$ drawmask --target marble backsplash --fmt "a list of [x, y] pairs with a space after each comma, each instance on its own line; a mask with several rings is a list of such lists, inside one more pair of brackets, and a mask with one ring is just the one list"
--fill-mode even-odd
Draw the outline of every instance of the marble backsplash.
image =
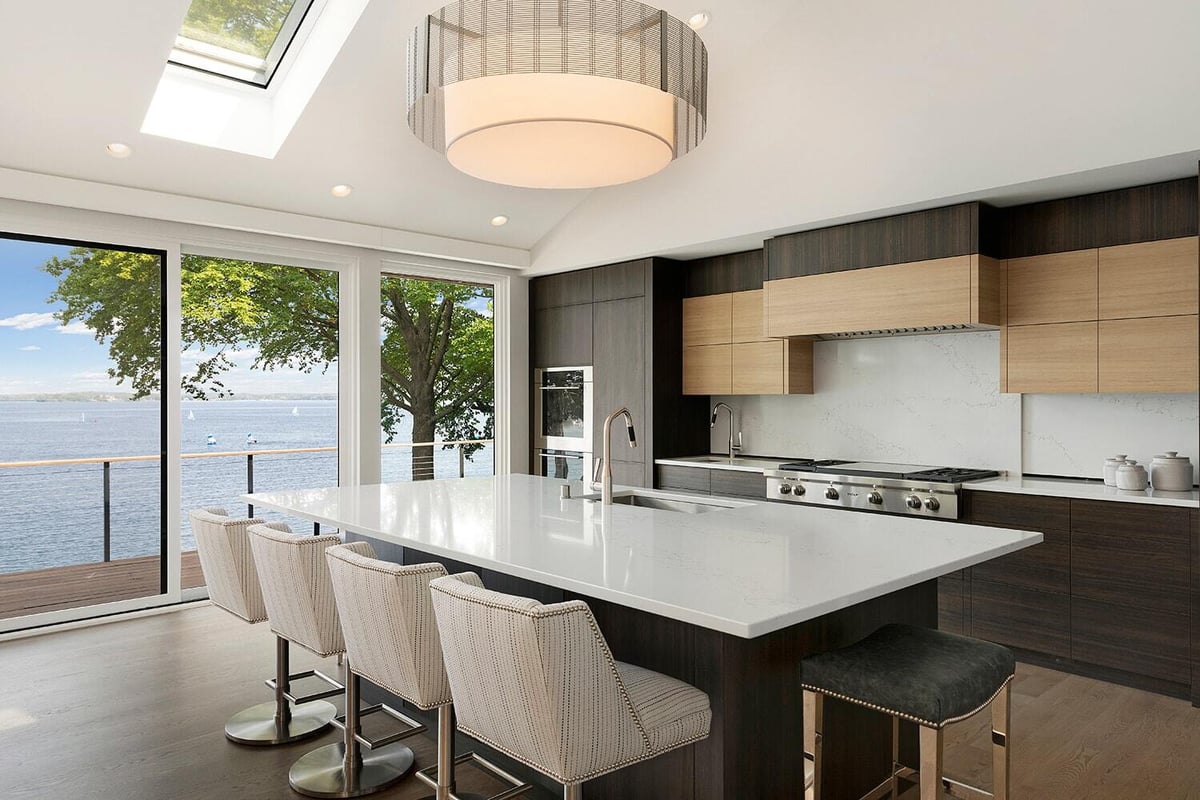
[[[1019, 395], [999, 393], [998, 332], [969, 332], [934, 335], [819, 342], [814, 345], [815, 395], [712, 397], [712, 403], [722, 399], [736, 409], [746, 454], [785, 457], [844, 457], [921, 464], [980, 467], [1049, 475], [1097, 477], [1105, 455], [1121, 451], [1141, 460], [1170, 448], [1195, 458], [1200, 451], [1200, 406], [1197, 395]], [[711, 435], [712, 452], [725, 451], [728, 432], [722, 414]]]

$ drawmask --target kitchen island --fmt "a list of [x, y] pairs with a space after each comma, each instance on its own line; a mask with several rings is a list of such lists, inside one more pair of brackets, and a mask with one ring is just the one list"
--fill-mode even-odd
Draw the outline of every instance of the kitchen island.
[[[616, 658], [675, 676], [708, 692], [714, 709], [710, 739], [588, 784], [587, 798], [772, 798], [797, 796], [803, 784], [802, 727], [798, 664], [802, 656], [853, 642], [888, 621], [936, 625], [936, 577], [1039, 543], [1040, 533], [747, 501], [717, 501], [718, 506], [699, 514], [561, 498], [561, 480], [516, 475], [495, 477], [250, 494], [248, 502], [346, 531], [374, 542], [381, 557], [412, 563], [435, 558], [454, 570], [480, 571], [488, 587], [533, 596], [546, 602], [580, 597], [590, 603]], [[890, 726], [881, 716], [833, 703], [826, 717], [826, 798], [858, 797], [887, 772], [891, 754], [886, 742]]]

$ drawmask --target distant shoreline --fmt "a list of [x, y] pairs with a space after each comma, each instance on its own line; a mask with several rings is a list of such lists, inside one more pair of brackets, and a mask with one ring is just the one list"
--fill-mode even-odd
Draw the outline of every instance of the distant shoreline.
[[[55, 393], [0, 394], [0, 402], [150, 402], [157, 403], [160, 399], [159, 395], [152, 395], [134, 400], [131, 393], [111, 392], [66, 392]], [[337, 394], [305, 393], [246, 393], [200, 401], [185, 397], [183, 402], [226, 402], [247, 400], [288, 401], [337, 401]]]

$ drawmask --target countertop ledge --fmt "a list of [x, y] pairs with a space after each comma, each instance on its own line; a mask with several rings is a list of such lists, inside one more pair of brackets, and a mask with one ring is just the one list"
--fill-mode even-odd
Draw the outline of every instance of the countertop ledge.
[[[502, 476], [299, 490], [245, 495], [252, 504], [470, 564], [745, 638], [757, 637], [1041, 542], [1041, 533], [872, 514], [842, 514], [838, 510], [738, 500], [735, 507], [695, 514], [560, 498], [563, 481], [524, 475]], [[667, 498], [669, 492], [636, 491]]]
[[1200, 492], [1194, 489], [1189, 492], [1168, 492], [1151, 489], [1140, 491], [1121, 490], [1104, 484], [1098, 480], [1044, 478], [1017, 475], [969, 482], [963, 485], [964, 489], [975, 491], [1026, 494], [1074, 499], [1095, 500], [1195, 508], [1200, 507]]
[[[1093, 479], [1050, 478], [1016, 475], [1007, 475], [1002, 477], [964, 483], [962, 488], [972, 491], [1025, 494], [1076, 499], [1097, 500], [1194, 508], [1200, 507], [1200, 492], [1195, 489], [1189, 492], [1168, 492], [1149, 489], [1142, 491], [1130, 491], [1104, 485], [1101, 481]], [[774, 469], [792, 459], [753, 456], [729, 458], [715, 455], [656, 459], [656, 465], [757, 472]]]

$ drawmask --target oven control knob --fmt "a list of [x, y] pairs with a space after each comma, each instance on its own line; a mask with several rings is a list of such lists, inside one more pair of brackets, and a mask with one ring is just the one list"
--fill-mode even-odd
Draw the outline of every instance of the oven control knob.
[[792, 489], [793, 495], [798, 497], [804, 495], [806, 491], [805, 487], [801, 484], [796, 484]]
[[839, 499], [839, 492], [834, 486], [830, 486], [825, 489], [824, 495], [826, 499], [831, 500], [835, 500]]
[[884, 501], [882, 494], [876, 490], [872, 490], [867, 497], [869, 503], [875, 505], [882, 505]]
[[788, 495], [792, 493], [792, 489], [791, 485], [786, 483], [782, 483], [778, 488], [779, 494], [784, 495]]
[[915, 510], [921, 509], [922, 505], [921, 499], [916, 494], [911, 494], [906, 497], [905, 502], [908, 507]]
[[936, 497], [932, 495], [924, 499], [924, 507], [930, 511], [937, 511], [940, 507], [940, 502]]

